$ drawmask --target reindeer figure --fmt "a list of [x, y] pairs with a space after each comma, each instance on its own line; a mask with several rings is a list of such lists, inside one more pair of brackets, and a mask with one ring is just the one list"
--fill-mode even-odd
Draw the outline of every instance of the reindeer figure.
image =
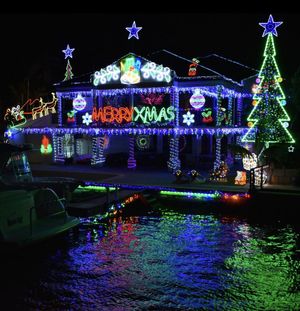
[[40, 99], [41, 105], [32, 109], [32, 120], [33, 120], [37, 119], [37, 115], [38, 113], [40, 118], [41, 116], [42, 118], [44, 109], [41, 97]]
[[51, 95], [52, 93], [52, 100], [53, 101], [44, 103], [42, 98], [40, 98], [40, 102], [44, 110], [44, 116], [49, 115], [49, 110], [52, 113], [56, 113], [56, 111], [55, 107], [57, 103], [58, 99], [56, 98], [55, 93], [52, 92]]

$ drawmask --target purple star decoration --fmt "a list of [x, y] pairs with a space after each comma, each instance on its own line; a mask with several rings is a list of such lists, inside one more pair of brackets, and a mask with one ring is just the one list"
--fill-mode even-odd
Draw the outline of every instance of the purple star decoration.
[[129, 33], [128, 39], [132, 38], [130, 37], [136, 37], [134, 38], [139, 39], [138, 32], [143, 28], [141, 27], [136, 27], [136, 25], [135, 21], [134, 21], [131, 27], [126, 27], [126, 30], [130, 32]]
[[277, 32], [276, 28], [282, 24], [284, 22], [274, 22], [272, 15], [270, 15], [267, 23], [259, 23], [259, 25], [265, 28], [262, 37], [263, 37], [269, 33], [270, 33], [276, 36], [278, 35]]
[[75, 49], [76, 48], [72, 48], [72, 50], [69, 45], [70, 44], [68, 44], [66, 49], [61, 51], [65, 54], [65, 59], [69, 58], [68, 57], [72, 58], [72, 54]]

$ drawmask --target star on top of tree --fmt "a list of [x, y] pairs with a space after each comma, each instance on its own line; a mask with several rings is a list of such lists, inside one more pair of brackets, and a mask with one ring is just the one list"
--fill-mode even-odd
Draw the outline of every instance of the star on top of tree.
[[75, 49], [76, 48], [70, 48], [69, 44], [68, 44], [66, 49], [61, 51], [65, 54], [65, 59], [69, 58], [68, 57], [72, 58], [72, 54]]
[[136, 22], [134, 21], [131, 27], [126, 27], [126, 30], [130, 32], [129, 33], [128, 39], [132, 38], [130, 37], [136, 37], [134, 38], [139, 39], [138, 32], [143, 28], [141, 27], [136, 27]]
[[278, 35], [277, 32], [276, 28], [282, 24], [284, 22], [274, 22], [272, 15], [270, 14], [268, 21], [269, 22], [263, 23], [259, 23], [259, 25], [265, 28], [264, 30], [263, 37], [269, 33], [270, 33], [276, 36]]

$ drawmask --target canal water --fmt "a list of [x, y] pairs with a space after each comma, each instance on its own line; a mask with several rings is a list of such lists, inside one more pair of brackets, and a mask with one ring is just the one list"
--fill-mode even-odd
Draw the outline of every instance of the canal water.
[[2, 255], [0, 261], [0, 306], [1, 310], [105, 310], [111, 311], [128, 310], [300, 310], [300, 287], [299, 225], [295, 219], [282, 222], [277, 219], [256, 220], [232, 215], [201, 213], [189, 214], [185, 204], [181, 209], [172, 210], [171, 203], [158, 212], [139, 215], [135, 211], [101, 222], [96, 219], [92, 222], [83, 221], [79, 227], [61, 236], [12, 255]]

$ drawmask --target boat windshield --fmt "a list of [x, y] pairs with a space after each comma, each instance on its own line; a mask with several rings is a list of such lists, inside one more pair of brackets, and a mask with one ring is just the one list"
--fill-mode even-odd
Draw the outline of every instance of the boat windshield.
[[18, 181], [19, 182], [25, 182], [32, 181], [32, 174], [29, 162], [27, 157], [25, 153], [23, 152], [14, 152], [9, 159], [3, 171], [2, 172], [2, 177], [3, 181], [14, 182]]

